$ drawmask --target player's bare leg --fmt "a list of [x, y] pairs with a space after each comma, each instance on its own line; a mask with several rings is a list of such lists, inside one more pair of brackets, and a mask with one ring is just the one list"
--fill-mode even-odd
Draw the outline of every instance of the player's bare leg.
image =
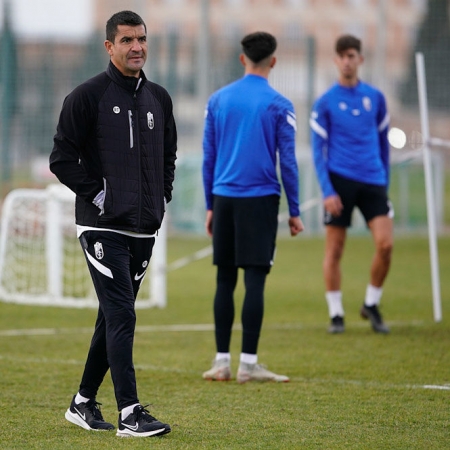
[[393, 247], [393, 220], [387, 216], [378, 216], [371, 220], [368, 224], [373, 236], [375, 247], [375, 254], [372, 261], [370, 276], [370, 282], [372, 286], [378, 287], [382, 287], [390, 267]]
[[366, 319], [370, 320], [373, 330], [379, 333], [388, 333], [389, 329], [384, 323], [378, 308], [382, 293], [382, 287], [390, 268], [393, 246], [393, 222], [391, 218], [387, 216], [378, 216], [371, 220], [368, 225], [372, 233], [375, 246], [375, 254], [372, 261], [370, 276], [370, 283], [367, 288], [365, 300], [361, 312], [361, 316]]
[[344, 248], [346, 237], [346, 228], [329, 225], [326, 227], [325, 254], [323, 262], [323, 271], [325, 282], [326, 291], [338, 291], [341, 287], [341, 272], [340, 263]]
[[346, 237], [346, 228], [330, 225], [326, 226], [325, 253], [323, 263], [323, 269], [326, 291], [326, 298], [328, 306], [329, 314], [331, 321], [328, 331], [333, 334], [344, 332], [344, 312], [342, 303], [341, 282], [341, 272], [340, 263], [344, 248]]

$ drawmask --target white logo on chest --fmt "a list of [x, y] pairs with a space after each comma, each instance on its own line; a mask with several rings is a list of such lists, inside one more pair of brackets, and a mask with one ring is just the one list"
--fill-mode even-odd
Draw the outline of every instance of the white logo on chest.
[[371, 111], [372, 107], [371, 101], [369, 97], [365, 96], [364, 96], [362, 100], [363, 106], [366, 111]]
[[153, 129], [154, 127], [154, 118], [152, 113], [150, 112], [148, 112], [147, 115], [147, 121], [149, 129]]

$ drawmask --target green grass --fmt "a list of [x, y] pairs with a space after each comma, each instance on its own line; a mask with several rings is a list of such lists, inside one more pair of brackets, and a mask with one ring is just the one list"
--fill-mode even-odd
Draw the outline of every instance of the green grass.
[[[449, 390], [425, 388], [429, 386], [450, 386], [450, 247], [450, 237], [439, 239], [443, 314], [443, 321], [437, 324], [433, 322], [428, 246], [426, 237], [397, 238], [392, 269], [385, 287], [382, 311], [391, 329], [391, 335], [377, 335], [357, 316], [365, 290], [372, 251], [371, 239], [366, 236], [350, 236], [343, 262], [343, 285], [347, 330], [343, 335], [331, 336], [326, 333], [328, 322], [321, 272], [323, 239], [303, 237], [279, 239], [276, 263], [267, 281], [265, 319], [260, 343], [259, 360], [273, 370], [291, 376], [291, 382], [284, 384], [248, 384], [204, 382], [200, 373], [209, 368], [214, 352], [213, 331], [173, 331], [157, 327], [178, 324], [211, 324], [215, 271], [208, 257], [168, 275], [168, 306], [164, 309], [139, 310], [134, 354], [140, 399], [151, 404], [150, 410], [158, 418], [171, 424], [173, 432], [161, 438], [145, 439], [119, 439], [112, 433], [87, 432], [67, 422], [63, 414], [78, 386], [96, 314], [95, 310], [84, 310], [22, 306], [0, 303], [0, 416], [0, 449], [142, 449], [146, 448], [177, 449], [449, 449], [450, 435]], [[170, 239], [169, 244], [169, 262], [208, 245], [209, 241], [201, 239]], [[117, 415], [111, 380], [108, 375], [98, 395], [105, 418], [115, 424]], [[237, 369], [241, 332], [235, 329], [232, 342], [233, 372]], [[241, 277], [236, 296], [236, 321], [238, 325], [243, 290]], [[6, 330], [31, 330], [29, 334], [9, 335]], [[53, 334], [39, 334], [40, 330], [56, 330]]]

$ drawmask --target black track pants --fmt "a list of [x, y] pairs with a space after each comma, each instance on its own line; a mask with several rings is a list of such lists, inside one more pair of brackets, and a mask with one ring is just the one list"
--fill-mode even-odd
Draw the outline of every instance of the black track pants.
[[138, 402], [135, 373], [132, 355], [136, 319], [135, 310], [135, 300], [141, 283], [149, 263], [155, 238], [136, 238], [112, 232], [98, 231], [86, 231], [80, 237], [80, 242], [84, 252], [99, 302], [99, 309], [94, 331], [79, 391], [81, 395], [90, 398], [95, 398], [106, 373], [110, 369], [115, 392], [118, 410]]

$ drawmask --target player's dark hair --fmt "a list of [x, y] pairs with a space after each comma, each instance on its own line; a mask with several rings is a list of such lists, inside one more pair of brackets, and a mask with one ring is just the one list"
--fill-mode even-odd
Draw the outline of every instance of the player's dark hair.
[[136, 26], [143, 25], [147, 32], [146, 26], [142, 18], [137, 14], [131, 11], [125, 10], [116, 13], [107, 21], [106, 26], [106, 40], [114, 43], [116, 34], [117, 36], [118, 26], [121, 25]]
[[359, 53], [361, 53], [361, 47], [362, 49], [361, 40], [352, 35], [343, 35], [337, 39], [335, 47], [336, 54], [340, 54], [350, 49], [354, 49]]
[[241, 42], [243, 53], [254, 63], [258, 63], [264, 59], [272, 55], [275, 51], [277, 46], [277, 42], [274, 36], [269, 33], [265, 32], [254, 32], [244, 37]]

